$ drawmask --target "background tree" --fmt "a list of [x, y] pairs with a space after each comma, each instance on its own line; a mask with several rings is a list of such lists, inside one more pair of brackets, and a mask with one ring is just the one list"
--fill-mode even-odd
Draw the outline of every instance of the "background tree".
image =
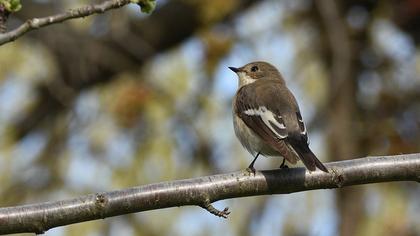
[[[168, 180], [200, 176], [245, 168], [251, 158], [233, 136], [230, 112], [231, 100], [236, 87], [236, 77], [225, 67], [238, 66], [257, 59], [267, 60], [279, 67], [300, 102], [303, 115], [309, 123], [311, 146], [322, 160], [327, 161], [335, 157], [352, 158], [364, 156], [419, 152], [420, 125], [419, 28], [420, 5], [415, 1], [268, 1], [179, 1], [160, 2], [152, 15], [140, 15], [137, 8], [130, 6], [104, 14], [51, 26], [29, 33], [15, 42], [0, 46], [0, 183], [0, 207], [73, 197], [82, 194]], [[219, 219], [196, 208], [168, 209], [124, 216], [48, 230], [51, 235], [88, 233], [138, 235], [214, 235], [218, 234], [243, 235], [267, 234], [306, 235], [356, 235], [414, 235], [419, 234], [419, 186], [411, 183], [390, 183], [350, 188], [337, 191], [319, 191], [281, 196], [257, 197], [221, 202], [220, 206], [230, 205], [233, 212], [228, 221]], [[8, 18], [7, 25], [11, 30], [28, 18], [46, 16], [88, 3], [88, 1], [25, 1], [21, 10]], [[257, 164], [257, 169], [278, 167], [280, 160], [267, 159]]]

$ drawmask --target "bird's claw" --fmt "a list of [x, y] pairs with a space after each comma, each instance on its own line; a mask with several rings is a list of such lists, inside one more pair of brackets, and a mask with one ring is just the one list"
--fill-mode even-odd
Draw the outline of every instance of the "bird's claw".
[[285, 169], [290, 168], [286, 165], [286, 161], [284, 157], [283, 160], [280, 166], [278, 167], [281, 169]]
[[256, 169], [252, 166], [249, 166], [246, 170], [249, 174], [253, 174], [255, 177], [256, 173]]
[[288, 169], [289, 168], [286, 164], [282, 163], [279, 168], [282, 169]]

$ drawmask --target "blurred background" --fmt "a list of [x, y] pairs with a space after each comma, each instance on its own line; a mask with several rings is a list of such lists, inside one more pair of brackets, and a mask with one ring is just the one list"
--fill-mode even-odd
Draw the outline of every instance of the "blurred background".
[[[150, 15], [142, 14], [136, 5], [36, 30], [13, 42], [0, 47], [0, 207], [71, 198], [99, 191], [106, 191], [157, 182], [230, 172], [246, 168], [252, 158], [234, 137], [231, 114], [231, 101], [237, 87], [237, 77], [226, 67], [239, 66], [255, 60], [269, 61], [280, 69], [290, 88], [296, 96], [308, 126], [312, 149], [323, 162], [351, 159], [367, 156], [420, 152], [420, 0], [357, 1], [265, 0], [201, 0], [158, 1], [156, 10]], [[45, 235], [404, 235], [420, 235], [420, 187], [418, 183], [401, 182], [358, 186], [335, 190], [321, 190], [285, 195], [249, 197], [216, 202], [218, 208], [229, 206], [232, 213], [227, 220], [218, 218], [198, 207], [182, 207], [138, 213], [51, 229]], [[9, 18], [8, 29], [13, 29], [28, 18], [46, 16], [97, 1], [73, 1], [25, 0], [21, 10]], [[256, 165], [256, 169], [271, 169], [280, 166], [281, 158], [260, 158]]]

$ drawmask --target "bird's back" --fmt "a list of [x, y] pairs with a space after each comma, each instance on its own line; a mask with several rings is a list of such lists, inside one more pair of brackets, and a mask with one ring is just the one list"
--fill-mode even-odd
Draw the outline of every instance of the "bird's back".
[[[259, 104], [259, 105], [263, 104], [269, 110], [277, 114], [281, 115], [284, 121], [287, 128], [288, 132], [292, 133], [301, 131], [301, 129], [298, 125], [296, 114], [300, 113], [298, 104], [295, 98], [289, 89], [285, 86], [283, 81], [276, 79], [272, 79], [264, 78], [257, 81], [251, 84], [246, 85], [240, 88], [237, 92], [237, 96], [235, 96], [241, 100], [236, 101], [236, 103], [242, 103], [246, 105]], [[256, 94], [263, 94], [263, 96], [252, 96]], [[234, 105], [236, 110], [239, 104]]]

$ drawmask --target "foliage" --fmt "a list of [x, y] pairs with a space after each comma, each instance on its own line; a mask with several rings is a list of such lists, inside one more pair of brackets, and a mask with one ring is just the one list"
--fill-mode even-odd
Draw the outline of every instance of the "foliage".
[[[239, 66], [253, 60], [267, 60], [278, 67], [296, 96], [307, 124], [313, 151], [324, 161], [333, 161], [341, 152], [344, 159], [373, 155], [388, 155], [420, 151], [420, 130], [418, 120], [420, 109], [419, 51], [418, 6], [412, 1], [261, 1], [217, 0], [195, 1], [156, 1], [159, 5], [153, 14], [142, 16], [131, 11], [129, 7], [32, 31], [16, 41], [0, 47], [0, 194], [0, 206], [7, 206], [70, 198], [88, 193], [105, 191], [152, 183], [228, 172], [245, 168], [251, 159], [234, 137], [231, 116], [231, 101], [237, 86], [236, 78], [226, 66]], [[351, 188], [344, 194], [337, 191], [318, 191], [281, 196], [253, 197], [216, 203], [216, 207], [230, 206], [232, 213], [228, 221], [222, 221], [197, 208], [178, 208], [154, 211], [60, 228], [68, 235], [104, 234], [145, 235], [221, 235], [306, 234], [338, 235], [341, 219], [348, 219], [354, 235], [363, 234], [420, 235], [418, 203], [419, 185], [410, 183], [374, 185]], [[24, 1], [24, 7], [18, 13], [10, 16], [17, 23], [34, 17], [55, 14], [91, 1], [34, 1]], [[319, 2], [334, 3], [337, 19], [325, 21], [320, 11]], [[260, 169], [276, 168], [282, 160], [264, 157], [255, 168]], [[350, 65], [348, 74], [341, 73], [342, 58]], [[331, 40], [330, 35], [345, 35], [344, 40]], [[349, 41], [350, 48], [343, 48], [344, 41]], [[339, 28], [330, 23], [341, 23]]]
[[155, 9], [156, 5], [156, 0], [131, 0], [132, 2], [137, 4], [141, 7], [141, 11], [145, 13], [150, 13]]
[[0, 0], [0, 5], [2, 5], [8, 12], [13, 13], [11, 12], [16, 12], [20, 10], [22, 6], [20, 2], [20, 0]]

